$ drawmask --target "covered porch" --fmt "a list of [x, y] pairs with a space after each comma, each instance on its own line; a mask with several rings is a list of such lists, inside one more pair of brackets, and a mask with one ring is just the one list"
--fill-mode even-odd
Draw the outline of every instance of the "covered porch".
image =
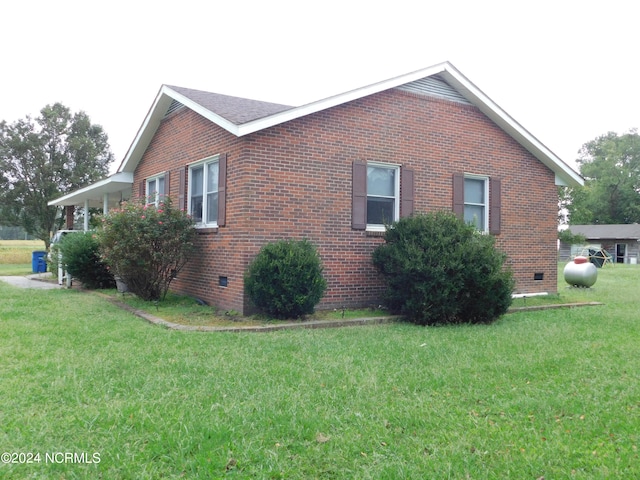
[[89, 231], [89, 208], [102, 208], [103, 213], [107, 213], [110, 209], [118, 207], [122, 201], [130, 199], [132, 195], [133, 176], [133, 172], [118, 172], [102, 180], [83, 188], [70, 193], [52, 201], [48, 202], [48, 206], [56, 206], [64, 208], [66, 216], [66, 228], [72, 231], [75, 207], [83, 207], [83, 227], [84, 231]]

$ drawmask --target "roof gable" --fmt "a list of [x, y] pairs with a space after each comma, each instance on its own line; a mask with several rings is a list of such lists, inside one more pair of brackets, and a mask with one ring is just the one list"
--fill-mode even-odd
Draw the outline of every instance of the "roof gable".
[[583, 178], [513, 119], [449, 63], [440, 64], [297, 107], [246, 99], [179, 87], [163, 85], [156, 97], [118, 171], [133, 172], [149, 144], [160, 123], [170, 109], [175, 108], [176, 102], [189, 108], [236, 136], [241, 137], [289, 121], [386, 90], [396, 88], [429, 94], [450, 100], [474, 105], [495, 123], [556, 174], [556, 185], [578, 186], [583, 184]]

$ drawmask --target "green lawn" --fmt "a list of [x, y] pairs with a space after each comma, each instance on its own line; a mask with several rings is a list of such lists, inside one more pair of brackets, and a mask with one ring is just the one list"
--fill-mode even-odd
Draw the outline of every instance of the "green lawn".
[[616, 266], [600, 270], [597, 284], [589, 291], [569, 290], [562, 284], [561, 294], [606, 303], [602, 306], [510, 314], [491, 325], [424, 328], [400, 324], [320, 330], [297, 330], [268, 333], [207, 333], [174, 331], [156, 327], [119, 309], [98, 296], [72, 290], [27, 291], [0, 284], [0, 451], [39, 455], [39, 462], [0, 464], [0, 478], [113, 479], [203, 478], [369, 479], [640, 478], [638, 447], [640, 440], [640, 319], [637, 287], [640, 283], [640, 266]]
[[33, 273], [33, 268], [32, 263], [25, 263], [23, 264], [0, 264], [0, 276], [24, 276]]

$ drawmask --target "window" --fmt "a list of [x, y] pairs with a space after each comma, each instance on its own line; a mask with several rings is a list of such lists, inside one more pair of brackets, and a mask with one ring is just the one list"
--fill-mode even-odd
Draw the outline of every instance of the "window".
[[414, 171], [404, 166], [374, 162], [354, 161], [352, 176], [352, 228], [356, 230], [384, 231], [386, 225], [398, 220], [400, 216], [408, 216], [412, 214], [414, 209]]
[[147, 179], [146, 188], [147, 195], [146, 196], [146, 201], [147, 205], [158, 205], [163, 195], [165, 195], [165, 176], [163, 175]]
[[190, 166], [189, 171], [189, 182], [188, 211], [196, 224], [212, 226], [218, 226], [219, 200], [219, 157], [217, 157]]
[[399, 215], [399, 203], [398, 199], [399, 189], [399, 167], [373, 163], [367, 164], [367, 229], [384, 228], [384, 225], [389, 224], [397, 220]]
[[498, 235], [501, 231], [501, 178], [457, 173], [453, 177], [453, 212], [466, 222], [472, 224], [480, 231]]
[[487, 203], [488, 193], [488, 185], [487, 178], [477, 177], [464, 177], [464, 222], [472, 224], [480, 231], [487, 231], [488, 213]]

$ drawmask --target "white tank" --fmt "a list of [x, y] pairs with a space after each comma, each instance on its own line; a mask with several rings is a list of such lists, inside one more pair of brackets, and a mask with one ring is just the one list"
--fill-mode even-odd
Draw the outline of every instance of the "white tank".
[[564, 278], [567, 283], [573, 286], [584, 287], [591, 287], [597, 281], [597, 267], [592, 263], [590, 263], [586, 257], [579, 256], [567, 264], [564, 269]]

